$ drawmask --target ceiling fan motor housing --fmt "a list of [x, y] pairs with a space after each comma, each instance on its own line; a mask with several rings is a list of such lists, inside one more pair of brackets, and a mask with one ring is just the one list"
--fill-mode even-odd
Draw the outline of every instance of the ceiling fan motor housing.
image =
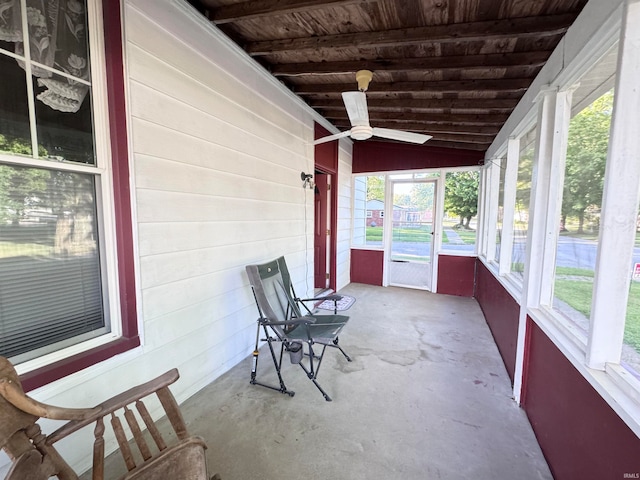
[[353, 126], [351, 129], [350, 137], [355, 140], [364, 140], [368, 139], [372, 137], [373, 133], [372, 127], [368, 126]]

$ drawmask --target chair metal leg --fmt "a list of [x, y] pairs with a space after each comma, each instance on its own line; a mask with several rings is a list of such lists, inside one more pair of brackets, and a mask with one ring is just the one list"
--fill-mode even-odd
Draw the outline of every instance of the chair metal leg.
[[310, 370], [301, 363], [298, 365], [304, 370], [308, 377], [314, 384], [321, 393], [327, 402], [328, 401], [333, 401], [330, 397], [324, 390], [317, 381], [314, 374], [310, 372]]
[[346, 352], [338, 345], [339, 340], [336, 336], [336, 338], [333, 342], [333, 347], [338, 348], [347, 360], [349, 362], [353, 361], [352, 360]]
[[280, 357], [280, 361], [278, 361], [272, 344], [274, 340], [268, 333], [266, 326], [263, 325], [264, 332], [266, 338], [262, 341], [267, 341], [269, 348], [279, 381], [279, 387], [273, 386], [256, 381], [259, 351], [257, 346], [259, 346], [260, 326], [258, 328], [258, 332], [256, 338], [256, 346], [253, 353], [253, 360], [250, 384], [262, 386], [274, 390], [278, 391], [291, 397], [295, 395], [295, 391], [288, 390], [283, 380], [281, 373], [282, 356], [283, 345], [281, 348]]
[[[322, 394], [326, 401], [332, 401], [331, 397], [327, 394], [317, 381], [317, 377], [327, 345], [323, 345], [322, 352], [320, 355], [316, 355], [313, 350], [313, 347], [311, 343], [308, 343], [309, 351], [307, 355], [309, 359], [309, 369], [301, 362], [299, 363], [300, 367], [304, 370], [308, 378], [313, 382], [316, 387]], [[317, 366], [316, 364], [314, 368], [314, 359], [318, 359]]]

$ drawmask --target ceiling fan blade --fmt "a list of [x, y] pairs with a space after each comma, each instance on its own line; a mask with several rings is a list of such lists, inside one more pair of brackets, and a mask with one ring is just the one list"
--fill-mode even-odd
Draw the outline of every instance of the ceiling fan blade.
[[340, 133], [324, 137], [317, 139], [312, 143], [316, 145], [328, 142], [345, 137], [349, 136], [351, 134], [351, 130], [346, 130], [348, 131], [340, 132]]
[[342, 92], [343, 101], [352, 126], [369, 126], [369, 117], [365, 92], [356, 91]]
[[419, 144], [423, 144], [433, 136], [409, 132], [392, 129], [373, 127], [373, 136], [406, 142]]

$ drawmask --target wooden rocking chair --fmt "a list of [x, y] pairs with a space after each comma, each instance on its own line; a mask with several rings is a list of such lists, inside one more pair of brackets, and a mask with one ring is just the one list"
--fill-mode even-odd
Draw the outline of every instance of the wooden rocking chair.
[[[206, 444], [202, 438], [189, 435], [177, 403], [168, 387], [180, 377], [177, 369], [173, 369], [151, 381], [130, 389], [90, 409], [73, 409], [56, 407], [40, 403], [25, 394], [13, 365], [5, 357], [0, 357], [0, 446], [8, 455], [13, 463], [5, 480], [42, 480], [54, 477], [64, 480], [78, 479], [77, 475], [54, 447], [55, 443], [88, 425], [94, 424], [93, 468], [91, 477], [95, 480], [104, 480], [104, 446], [105, 416], [112, 427], [128, 472], [120, 479], [184, 479], [193, 480], [208, 479], [205, 455]], [[178, 439], [170, 445], [163, 437], [141, 399], [156, 394]], [[50, 435], [44, 435], [36, 422], [40, 418], [45, 418], [69, 421]], [[119, 414], [123, 416], [133, 436], [133, 442], [128, 442]], [[136, 445], [139, 452], [133, 453], [131, 444]], [[142, 419], [144, 425], [141, 429], [138, 418]], [[216, 474], [211, 480], [220, 478]]]

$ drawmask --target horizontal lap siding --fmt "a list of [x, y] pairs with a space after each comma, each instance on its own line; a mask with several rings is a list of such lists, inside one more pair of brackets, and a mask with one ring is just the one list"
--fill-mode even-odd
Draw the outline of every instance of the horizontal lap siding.
[[337, 221], [337, 256], [336, 260], [337, 268], [337, 290], [339, 290], [347, 285], [351, 282], [350, 275], [350, 263], [351, 229], [352, 193], [351, 160], [352, 144], [349, 142], [341, 142], [338, 154], [338, 207], [337, 212], [338, 216]]
[[[72, 407], [95, 405], [118, 392], [147, 380], [176, 366], [182, 378], [171, 387], [180, 403], [244, 358], [253, 350], [257, 312], [244, 269], [245, 265], [285, 255], [298, 292], [313, 293], [313, 191], [301, 188], [300, 171], [313, 171], [313, 112], [212, 31], [212, 26], [185, 3], [168, 0], [124, 0], [124, 22], [128, 126], [130, 138], [135, 244], [137, 256], [137, 281], [142, 348], [130, 351], [30, 392], [41, 402]], [[348, 284], [348, 236], [350, 212], [349, 186], [351, 170], [351, 151], [341, 150], [339, 173], [338, 285]], [[63, 456], [77, 469], [89, 468], [93, 434], [89, 432], [61, 445]], [[44, 420], [43, 430], [48, 433], [59, 425]], [[8, 462], [0, 456], [0, 478]]]
[[[205, 53], [199, 43], [207, 40], [214, 57], [220, 57], [224, 46], [194, 23], [190, 43], [172, 36], [163, 14], [143, 8], [145, 2], [135, 2], [135, 6], [126, 10], [127, 52], [137, 215], [145, 356], [167, 367], [182, 365], [183, 390], [195, 390], [245, 357], [253, 348], [256, 311], [244, 269], [246, 264], [265, 261], [280, 255], [286, 256], [295, 280], [304, 288], [312, 236], [312, 191], [302, 189], [298, 174], [313, 164], [312, 151], [305, 142], [312, 136], [312, 118], [296, 105], [274, 105], [265, 86], [258, 92], [259, 74], [246, 65], [241, 80]], [[178, 18], [178, 25], [188, 20]]]

